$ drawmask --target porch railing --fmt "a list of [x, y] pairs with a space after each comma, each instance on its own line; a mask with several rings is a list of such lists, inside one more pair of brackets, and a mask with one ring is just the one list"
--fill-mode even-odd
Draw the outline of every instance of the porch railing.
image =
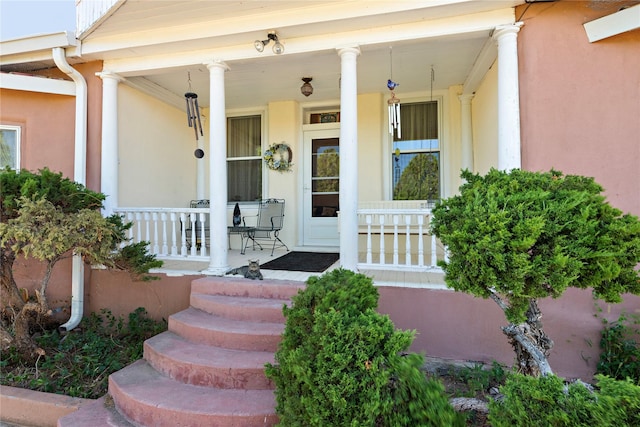
[[[430, 227], [431, 209], [423, 204], [406, 204], [379, 202], [377, 203], [361, 203], [357, 212], [359, 227], [359, 257], [358, 268], [363, 269], [376, 269], [422, 271], [440, 271], [437, 262], [446, 258], [446, 250], [438, 239], [429, 232]], [[162, 259], [209, 260], [209, 208], [147, 208], [133, 207], [131, 208], [118, 208], [113, 211], [121, 215], [126, 222], [132, 222], [128, 237], [135, 243], [143, 241], [149, 241], [149, 252]], [[250, 212], [251, 208], [245, 208], [243, 213]]]
[[430, 231], [431, 208], [426, 203], [414, 204], [404, 204], [410, 207], [397, 207], [403, 204], [379, 202], [368, 206], [379, 204], [379, 207], [363, 207], [358, 209], [359, 237], [358, 245], [360, 249], [358, 268], [363, 269], [375, 269], [421, 271], [442, 271], [437, 264], [439, 260], [446, 260], [447, 254], [446, 248], [442, 244]]
[[134, 243], [149, 241], [149, 252], [160, 258], [167, 258], [201, 260], [209, 260], [209, 236], [208, 229], [209, 209], [205, 208], [139, 208], [120, 208], [114, 209], [114, 213], [121, 215], [125, 221], [133, 223], [128, 236]]

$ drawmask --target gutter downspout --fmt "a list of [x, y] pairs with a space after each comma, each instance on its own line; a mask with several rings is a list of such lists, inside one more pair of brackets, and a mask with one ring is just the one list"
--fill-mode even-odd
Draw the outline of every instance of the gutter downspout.
[[[57, 47], [52, 50], [53, 60], [58, 68], [66, 74], [70, 76], [75, 83], [76, 87], [75, 139], [74, 160], [74, 181], [86, 186], [86, 162], [87, 140], [87, 86], [85, 78], [67, 62], [65, 48]], [[72, 290], [71, 313], [70, 319], [64, 324], [60, 326], [60, 329], [67, 331], [71, 330], [79, 324], [83, 316], [84, 292], [84, 264], [80, 255], [74, 254], [72, 260]]]

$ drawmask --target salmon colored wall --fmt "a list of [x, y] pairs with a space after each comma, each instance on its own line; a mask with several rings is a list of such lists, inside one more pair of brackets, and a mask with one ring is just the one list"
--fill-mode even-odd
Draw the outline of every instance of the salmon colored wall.
[[[428, 356], [449, 359], [490, 363], [494, 360], [511, 366], [515, 356], [500, 328], [507, 324], [503, 314], [494, 302], [447, 290], [434, 290], [407, 288], [380, 287], [379, 312], [389, 315], [397, 328], [418, 331], [411, 350], [424, 353]], [[602, 324], [590, 291], [570, 288], [561, 298], [555, 300], [548, 298], [540, 301], [544, 330], [555, 343], [548, 360], [554, 372], [564, 377], [591, 380], [600, 354], [599, 343]], [[640, 296], [625, 295], [623, 304], [609, 305], [601, 302], [597, 303], [603, 310], [602, 316], [615, 321], [621, 312], [640, 314]]]
[[[55, 172], [61, 172], [67, 177], [73, 177], [74, 143], [75, 131], [74, 127], [75, 97], [70, 96], [11, 90], [1, 90], [2, 101], [1, 124], [18, 125], [22, 127], [21, 140], [21, 161], [20, 168], [33, 171], [47, 167]], [[48, 107], [42, 109], [43, 104]]]
[[[191, 281], [202, 276], [192, 276], [170, 277], [164, 274], [155, 275], [161, 279], [148, 282], [133, 281], [127, 272], [111, 270], [93, 269], [85, 264], [84, 311], [85, 316], [93, 312], [98, 312], [105, 308], [114, 314], [125, 318], [138, 307], [145, 307], [150, 317], [157, 320], [166, 319], [170, 315], [189, 307]], [[65, 259], [55, 266], [46, 294], [48, 302], [54, 313], [54, 318], [63, 323], [70, 318], [71, 285], [71, 259]], [[14, 275], [18, 288], [28, 289], [30, 296], [34, 295], [34, 291], [40, 287], [40, 281], [44, 274], [44, 263], [19, 257], [14, 264]]]
[[521, 101], [522, 167], [528, 170], [547, 170], [554, 168], [566, 173], [592, 176], [605, 188], [607, 197], [612, 204], [626, 212], [640, 214], [640, 71], [640, 29], [624, 33], [590, 44], [582, 24], [616, 12], [626, 2], [580, 1], [561, 1], [552, 3], [535, 3], [518, 7], [516, 14], [524, 24], [518, 38]]
[[[73, 179], [74, 171], [75, 121], [75, 103], [76, 97], [72, 96], [1, 89], [0, 120], [1, 124], [18, 125], [22, 127], [21, 153], [21, 169], [35, 171], [47, 167], [55, 172], [62, 172], [64, 176]], [[98, 61], [74, 66], [84, 77], [87, 82], [88, 97], [87, 122], [87, 187], [98, 192], [100, 183], [100, 162], [101, 112], [102, 87], [101, 80], [94, 74], [102, 68], [102, 63]], [[70, 79], [58, 70], [49, 70], [39, 73], [54, 78]]]

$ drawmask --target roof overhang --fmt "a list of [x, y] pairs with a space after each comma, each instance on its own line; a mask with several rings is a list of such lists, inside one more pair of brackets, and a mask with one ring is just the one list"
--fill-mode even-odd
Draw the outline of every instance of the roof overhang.
[[626, 8], [614, 13], [587, 23], [583, 24], [588, 38], [591, 43], [620, 34], [640, 28], [640, 4]]

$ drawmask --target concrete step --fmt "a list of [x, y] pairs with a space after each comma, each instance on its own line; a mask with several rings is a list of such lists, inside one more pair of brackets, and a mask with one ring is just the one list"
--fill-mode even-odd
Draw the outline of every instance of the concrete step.
[[290, 300], [231, 296], [203, 294], [192, 293], [190, 299], [190, 306], [212, 314], [231, 319], [247, 321], [264, 322], [284, 323], [285, 319], [281, 309], [286, 304], [290, 305]]
[[240, 296], [260, 298], [288, 299], [297, 294], [299, 289], [304, 289], [305, 285], [304, 282], [287, 280], [253, 280], [240, 277], [223, 277], [209, 276], [192, 281], [191, 293], [233, 296]]
[[158, 371], [167, 376], [177, 381], [194, 385], [214, 387], [224, 389], [271, 389], [275, 388], [274, 384], [267, 378], [264, 372], [265, 363], [275, 363], [274, 353], [270, 352], [239, 350], [228, 349], [190, 342], [171, 332], [167, 331], [149, 339], [144, 344], [144, 359]]
[[119, 412], [137, 424], [144, 426], [164, 427], [187, 426], [229, 426], [246, 427], [275, 425], [277, 421], [275, 410], [275, 396], [273, 390], [222, 389], [185, 384], [166, 377], [154, 369], [143, 359], [109, 376], [109, 391]]
[[276, 351], [285, 327], [283, 323], [265, 322], [253, 322], [230, 319], [213, 315], [191, 307], [169, 317], [168, 324], [168, 330], [192, 342], [231, 349], [257, 351]]
[[86, 427], [90, 426], [113, 427], [136, 427], [132, 423], [116, 410], [113, 399], [110, 395], [106, 395], [93, 402], [81, 406], [77, 411], [62, 417], [57, 420], [57, 427]]

